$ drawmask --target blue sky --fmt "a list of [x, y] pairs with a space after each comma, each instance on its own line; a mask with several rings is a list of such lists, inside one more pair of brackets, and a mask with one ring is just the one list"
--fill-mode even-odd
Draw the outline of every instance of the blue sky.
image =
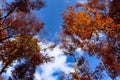
[[42, 22], [43, 20], [45, 24], [43, 34], [47, 39], [51, 41], [55, 41], [56, 38], [58, 38], [58, 35], [61, 30], [61, 26], [63, 21], [62, 19], [62, 15], [63, 11], [67, 10], [66, 9], [66, 6], [69, 5], [74, 5], [77, 0], [55, 0], [49, 1], [51, 0], [45, 0], [46, 4], [46, 6], [40, 11], [40, 15], [42, 19]]

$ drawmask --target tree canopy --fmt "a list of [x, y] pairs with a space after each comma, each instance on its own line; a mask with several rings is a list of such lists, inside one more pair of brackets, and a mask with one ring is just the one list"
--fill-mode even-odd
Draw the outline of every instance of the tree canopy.
[[[112, 0], [114, 1], [106, 0], [88, 0], [87, 3], [83, 4], [78, 2], [77, 4], [76, 2], [76, 6], [70, 6], [68, 7], [68, 11], [65, 11], [63, 14], [64, 23], [63, 24], [63, 32], [62, 34], [65, 38], [62, 39], [62, 41], [65, 45], [62, 46], [65, 48], [71, 50], [71, 49], [74, 50], [78, 47], [80, 48], [91, 56], [95, 56], [101, 59], [101, 63], [97, 66], [97, 69], [93, 72], [92, 73], [88, 72], [86, 74], [82, 75], [80, 71], [80, 74], [75, 74], [80, 76], [78, 78], [77, 80], [95, 80], [99, 77], [95, 77], [98, 72], [106, 71], [109, 76], [113, 79], [114, 79], [119, 76], [120, 76], [120, 54], [120, 26], [119, 22], [120, 20], [119, 15], [120, 17], [119, 11], [120, 7], [119, 6], [119, 0]], [[69, 38], [72, 41], [68, 41]], [[69, 43], [73, 42], [72, 43], [72, 44]], [[84, 77], [85, 79], [82, 78]], [[100, 75], [99, 73], [98, 75]], [[79, 62], [78, 63], [79, 65]]]
[[[63, 19], [62, 30], [60, 39], [61, 43], [60, 48], [64, 51], [65, 55], [67, 54], [73, 56], [74, 60], [74, 71], [69, 74], [61, 77], [64, 79], [71, 80], [100, 80], [104, 78], [104, 74], [106, 73], [111, 79], [115, 80], [117, 78], [115, 77], [120, 77], [120, 0], [87, 0], [87, 2], [83, 4], [84, 3], [77, 2], [75, 6], [68, 6], [66, 11], [64, 11], [62, 15]], [[7, 0], [1, 0], [0, 7], [0, 62], [2, 62], [2, 66], [0, 70], [0, 75], [7, 71], [7, 70], [11, 65], [12, 67], [15, 62], [19, 63], [14, 66], [14, 70], [11, 71], [13, 75], [8, 79], [11, 80], [33, 80], [34, 78], [34, 74], [37, 66], [49, 61], [52, 61], [50, 57], [46, 55], [44, 55], [40, 52], [41, 50], [39, 43], [40, 41], [41, 40], [35, 37], [40, 31], [43, 28], [44, 24], [41, 20], [36, 17], [39, 16], [34, 13], [34, 12], [39, 10], [44, 7], [45, 3], [43, 0], [15, 0], [11, 1]], [[90, 56], [94, 56], [100, 60], [100, 62], [92, 72], [86, 58], [83, 56], [76, 58], [74, 52], [77, 48], [81, 48], [84, 52]], [[47, 47], [51, 49], [52, 49], [58, 44]], [[0, 79], [3, 79], [1, 75]]]
[[[41, 0], [15, 0], [10, 2], [7, 0], [5, 0], [0, 3], [1, 4], [0, 13], [0, 60], [2, 63], [2, 67], [0, 71], [0, 75], [4, 72], [5, 72], [7, 68], [17, 61], [19, 62], [19, 64], [15, 66], [15, 70], [12, 71], [13, 77], [14, 78], [10, 78], [14, 80], [23, 79], [31, 80], [33, 79], [33, 75], [35, 71], [37, 65], [44, 63], [46, 61], [48, 61], [48, 57], [47, 56], [43, 56], [40, 52], [40, 48], [38, 44], [39, 40], [40, 39], [35, 38], [35, 35], [40, 31], [44, 24], [44, 23], [39, 20], [35, 14], [33, 14], [33, 11], [38, 10], [43, 7], [45, 3]], [[23, 64], [22, 62], [21, 64], [22, 60], [26, 61]]]

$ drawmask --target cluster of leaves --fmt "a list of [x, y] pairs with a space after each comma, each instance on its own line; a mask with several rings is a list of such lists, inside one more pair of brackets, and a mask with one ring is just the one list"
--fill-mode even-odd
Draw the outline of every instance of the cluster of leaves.
[[[91, 56], [96, 56], [101, 59], [101, 64], [97, 67], [100, 67], [101, 68], [96, 71], [99, 72], [98, 70], [106, 71], [109, 76], [113, 79], [114, 79], [119, 76], [120, 76], [120, 23], [119, 25], [120, 17], [120, 5], [119, 7], [120, 3], [119, 0], [111, 0], [113, 1], [107, 0], [88, 0], [86, 4], [77, 3], [76, 6], [69, 6], [67, 11], [63, 13], [63, 17], [64, 21], [63, 26], [63, 31], [62, 35], [64, 38], [62, 39], [63, 45], [63, 47], [68, 49], [68, 46], [72, 46], [71, 51], [75, 50], [78, 46], [80, 48]], [[82, 76], [81, 79], [79, 78], [81, 80], [93, 80], [94, 76], [90, 79], [82, 79]], [[117, 2], [117, 6], [116, 4]], [[72, 44], [71, 42], [72, 40]], [[102, 63], [102, 67], [101, 65]], [[88, 72], [87, 74], [89, 74]]]
[[[16, 80], [24, 78], [31, 80], [33, 79], [33, 76], [37, 65], [41, 64], [47, 61], [50, 61], [50, 58], [46, 56], [43, 56], [40, 52], [40, 48], [38, 44], [39, 40], [38, 39], [34, 37], [40, 30], [43, 26], [44, 24], [40, 20], [36, 18], [35, 14], [32, 14], [33, 10], [38, 10], [44, 6], [44, 2], [41, 0], [14, 0], [11, 2], [4, 0], [3, 3], [4, 4], [0, 3], [2, 5], [0, 9], [0, 61], [2, 62], [2, 66], [0, 71], [0, 75], [4, 72], [5, 72], [8, 67], [12, 65], [15, 61], [19, 61], [19, 64], [16, 65], [15, 70], [13, 70], [13, 79], [11, 80]], [[26, 62], [22, 63], [20, 63], [24, 60]], [[30, 77], [28, 79], [26, 76]]]

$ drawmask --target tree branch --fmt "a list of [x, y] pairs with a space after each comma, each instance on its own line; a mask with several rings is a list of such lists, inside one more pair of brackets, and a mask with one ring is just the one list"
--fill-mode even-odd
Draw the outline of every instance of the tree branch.
[[6, 37], [5, 37], [1, 39], [0, 38], [0, 42], [4, 42], [3, 41], [12, 37], [14, 36], [8, 36]]

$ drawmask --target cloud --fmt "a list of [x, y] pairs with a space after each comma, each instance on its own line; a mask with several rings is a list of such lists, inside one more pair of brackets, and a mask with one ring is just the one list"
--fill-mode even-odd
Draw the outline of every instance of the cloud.
[[[12, 62], [12, 66], [9, 66], [7, 70], [6, 69], [6, 73], [5, 71], [2, 75], [5, 79], [5, 80], [9, 80], [8, 79], [11, 75], [12, 72], [10, 71], [14, 70], [14, 66], [18, 63], [17, 62], [16, 60], [13, 64]], [[0, 62], [0, 67], [2, 67], [2, 62]]]
[[[55, 43], [50, 42], [46, 43], [42, 43], [42, 42], [40, 43], [39, 44], [41, 48], [41, 49], [45, 49], [46, 47], [46, 51], [40, 51], [44, 54], [48, 54], [48, 56], [53, 57], [54, 57], [53, 61], [48, 63], [44, 63], [44, 64], [37, 67], [36, 71], [35, 75], [34, 73], [35, 79], [33, 80], [57, 80], [58, 76], [53, 75], [54, 73], [59, 72], [65, 72], [63, 73], [67, 74], [71, 72], [74, 72], [74, 70], [71, 66], [70, 68], [70, 64], [73, 64], [69, 62], [67, 62], [67, 56], [65, 55], [64, 54], [62, 50], [63, 49], [58, 48], [60, 47], [60, 44], [57, 45], [53, 50], [49, 49], [47, 49], [47, 47]], [[16, 61], [13, 65], [13, 67], [9, 67], [7, 70], [7, 72], [2, 74], [3, 78], [4, 76], [6, 80], [9, 78], [6, 76], [11, 76], [11, 70], [13, 70], [15, 65], [16, 65], [17, 62]], [[78, 55], [82, 55], [81, 53], [81, 49], [80, 48], [76, 49], [76, 52], [81, 54]], [[3, 64], [1, 63], [0, 63], [1, 65]]]
[[[70, 72], [74, 72], [74, 69], [72, 67], [68, 66], [70, 64], [66, 62], [67, 60], [67, 56], [65, 56], [61, 49], [60, 50], [59, 45], [58, 45], [52, 50], [48, 49], [44, 52], [41, 53], [47, 54], [52, 57], [54, 57], [54, 60], [53, 61], [48, 63], [45, 63], [42, 65], [38, 67], [43, 71], [41, 73], [37, 71], [36, 70], [35, 76], [35, 80], [57, 80], [57, 76], [54, 76], [52, 75], [58, 71], [61, 71], [67, 74]], [[43, 48], [45, 48], [51, 44], [54, 44], [50, 42], [51, 43], [46, 44], [48, 45], [41, 43], [40, 42], [40, 46]]]
[[86, 1], [88, 0], [77, 0], [77, 2], [84, 3], [88, 2]]
[[75, 56], [80, 56], [78, 57], [83, 56], [84, 52], [81, 48], [77, 48], [75, 51], [75, 53], [76, 51]]
[[33, 75], [35, 76], [35, 80], [42, 80], [42, 79], [39, 73], [37, 72]]

